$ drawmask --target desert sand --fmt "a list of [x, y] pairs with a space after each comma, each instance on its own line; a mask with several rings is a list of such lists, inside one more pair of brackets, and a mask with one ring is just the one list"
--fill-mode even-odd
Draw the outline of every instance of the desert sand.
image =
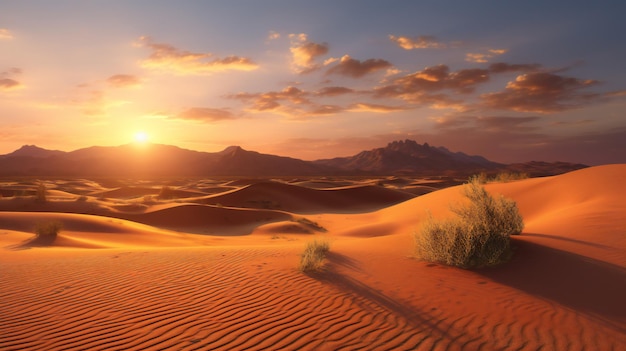
[[[625, 350], [626, 341], [626, 164], [593, 167], [556, 176], [485, 185], [488, 191], [515, 199], [526, 222], [523, 234], [512, 238], [515, 253], [511, 261], [497, 267], [466, 270], [421, 261], [413, 256], [413, 234], [429, 213], [438, 218], [450, 215], [449, 205], [463, 200], [458, 185], [439, 190], [430, 184], [401, 180], [339, 180], [325, 179], [210, 181], [181, 182], [171, 186], [171, 198], [159, 198], [160, 188], [151, 183], [127, 185], [85, 180], [43, 180], [48, 190], [47, 202], [37, 202], [32, 195], [37, 185], [32, 181], [0, 181], [0, 350], [160, 350]], [[305, 244], [314, 238], [326, 238], [331, 246], [324, 271], [307, 275], [296, 269]], [[40, 247], [29, 245], [35, 223], [53, 220], [63, 222], [63, 229], [52, 246]]]

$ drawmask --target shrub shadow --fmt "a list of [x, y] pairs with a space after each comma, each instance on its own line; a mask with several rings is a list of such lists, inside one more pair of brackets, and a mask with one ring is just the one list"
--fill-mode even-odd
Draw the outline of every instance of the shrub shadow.
[[384, 313], [386, 311], [391, 314], [405, 320], [407, 324], [417, 328], [425, 328], [438, 333], [438, 334], [449, 338], [448, 332], [440, 326], [441, 320], [431, 316], [428, 312], [417, 309], [410, 304], [392, 297], [379, 290], [346, 275], [337, 272], [333, 267], [339, 266], [343, 266], [353, 270], [362, 271], [356, 261], [344, 255], [333, 252], [329, 252], [326, 257], [330, 264], [327, 270], [310, 273], [309, 276], [325, 284], [331, 285], [343, 292], [354, 297], [353, 302], [360, 305], [363, 310], [373, 313]]
[[518, 248], [511, 262], [499, 267], [481, 269], [476, 272], [495, 281], [560, 304], [593, 317], [599, 317], [623, 332], [626, 332], [623, 326], [626, 319], [626, 304], [624, 300], [626, 293], [626, 269], [612, 264], [516, 238], [512, 238], [512, 244]]

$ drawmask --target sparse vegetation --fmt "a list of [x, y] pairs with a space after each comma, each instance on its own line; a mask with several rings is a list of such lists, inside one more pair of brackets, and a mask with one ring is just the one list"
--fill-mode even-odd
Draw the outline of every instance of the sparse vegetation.
[[478, 182], [479, 184], [494, 183], [502, 183], [520, 180], [529, 178], [529, 175], [527, 173], [511, 172], [502, 172], [497, 174], [490, 178], [484, 171], [478, 174], [470, 177], [469, 180], [471, 182]]
[[36, 201], [39, 202], [43, 203], [47, 202], [47, 191], [46, 187], [44, 183], [40, 182], [37, 187], [36, 194]]
[[330, 246], [329, 242], [325, 240], [318, 240], [316, 239], [306, 244], [305, 249], [301, 257], [299, 268], [301, 272], [310, 273], [319, 271], [323, 268], [326, 255], [329, 252]]
[[457, 217], [443, 220], [436, 220], [431, 217], [426, 220], [421, 229], [415, 236], [417, 247], [417, 256], [425, 260], [466, 268], [470, 268], [495, 265], [507, 260], [511, 257], [510, 235], [521, 233], [524, 225], [523, 220], [514, 201], [501, 196], [495, 198], [490, 195], [477, 179], [473, 179], [463, 187], [463, 194], [470, 202], [451, 208]]
[[174, 198], [174, 192], [171, 187], [163, 185], [158, 195], [158, 198], [163, 199], [170, 199]]
[[51, 221], [47, 222], [38, 223], [35, 227], [35, 231], [36, 237], [28, 244], [36, 246], [48, 246], [52, 244], [56, 239], [58, 234], [61, 230], [63, 226], [61, 222], [55, 221]]

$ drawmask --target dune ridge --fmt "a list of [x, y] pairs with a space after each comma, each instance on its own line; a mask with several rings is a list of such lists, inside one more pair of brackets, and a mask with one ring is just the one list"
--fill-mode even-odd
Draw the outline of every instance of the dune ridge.
[[[53, 350], [76, 349], [111, 350], [168, 349], [193, 350], [279, 350], [618, 350], [626, 344], [626, 241], [625, 164], [588, 168], [561, 175], [485, 186], [490, 192], [514, 198], [527, 224], [523, 234], [512, 239], [515, 253], [511, 261], [501, 266], [470, 271], [420, 261], [413, 257], [412, 234], [426, 216], [444, 217], [451, 214], [449, 205], [462, 200], [459, 187], [451, 187], [384, 206], [344, 212], [322, 211], [316, 194], [281, 184], [262, 185], [270, 194], [286, 192], [285, 198], [311, 200], [300, 205], [304, 215], [292, 211], [174, 203], [149, 206], [143, 213], [109, 212], [127, 219], [71, 213], [0, 212], [0, 263], [2, 267], [0, 290], [0, 347], [4, 350]], [[61, 218], [68, 226], [57, 246], [14, 251], [5, 248], [27, 238], [32, 220]], [[296, 270], [299, 254], [310, 237], [325, 237], [331, 244], [325, 271], [308, 276]], [[218, 229], [214, 235], [197, 235], [156, 228], [186, 226], [178, 222]], [[233, 203], [243, 200], [245, 192], [232, 191]], [[363, 198], [378, 196], [356, 189]], [[312, 227], [325, 230], [298, 231]], [[251, 235], [227, 236], [235, 232]]]

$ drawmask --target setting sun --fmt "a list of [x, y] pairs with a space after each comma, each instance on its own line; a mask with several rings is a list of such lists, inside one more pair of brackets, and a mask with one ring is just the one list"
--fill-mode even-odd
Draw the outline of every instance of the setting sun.
[[139, 143], [143, 143], [147, 142], [148, 138], [148, 136], [145, 132], [141, 131], [140, 131], [136, 133], [135, 132], [134, 138], [135, 142]]

